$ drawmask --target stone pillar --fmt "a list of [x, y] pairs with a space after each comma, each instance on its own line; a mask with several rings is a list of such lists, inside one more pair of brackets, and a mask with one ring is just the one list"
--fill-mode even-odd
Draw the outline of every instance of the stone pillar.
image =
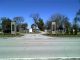
[[12, 21], [11, 24], [11, 34], [16, 34], [16, 22]]
[[52, 27], [51, 25], [52, 33], [52, 34], [56, 34], [56, 22], [52, 22]]

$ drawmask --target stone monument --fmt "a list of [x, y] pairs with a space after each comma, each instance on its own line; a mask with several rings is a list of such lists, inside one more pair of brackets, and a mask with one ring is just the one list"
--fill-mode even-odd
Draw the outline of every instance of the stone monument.
[[56, 34], [56, 22], [52, 22], [52, 27], [51, 25], [52, 30], [52, 34]]
[[32, 33], [32, 28], [30, 28], [29, 31], [29, 33]]
[[13, 21], [11, 23], [11, 34], [16, 34], [16, 23], [17, 22]]

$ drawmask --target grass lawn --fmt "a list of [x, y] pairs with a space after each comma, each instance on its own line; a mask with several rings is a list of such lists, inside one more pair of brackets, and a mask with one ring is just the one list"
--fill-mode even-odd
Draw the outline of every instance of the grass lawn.
[[4, 33], [0, 33], [0, 37], [18, 37], [23, 36], [23, 34], [17, 33], [15, 34], [17, 35], [15, 35], [8, 33], [2, 34]]
[[45, 34], [43, 35], [54, 37], [80, 37], [80, 34], [74, 35], [72, 35], [60, 34], [55, 35], [57, 34]]

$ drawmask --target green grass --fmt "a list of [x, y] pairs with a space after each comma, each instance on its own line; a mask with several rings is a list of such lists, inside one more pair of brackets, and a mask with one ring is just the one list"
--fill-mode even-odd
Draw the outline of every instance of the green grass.
[[4, 33], [0, 33], [0, 37], [17, 37], [24, 36], [19, 33], [15, 33], [17, 34], [15, 35], [8, 33], [2, 34]]
[[44, 35], [52, 37], [80, 37], [80, 34], [76, 35], [72, 35], [60, 34], [44, 34]]

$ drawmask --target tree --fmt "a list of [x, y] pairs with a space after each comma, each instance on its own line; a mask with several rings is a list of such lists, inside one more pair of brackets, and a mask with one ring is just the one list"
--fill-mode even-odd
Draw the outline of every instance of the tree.
[[16, 21], [17, 24], [22, 24], [20, 23], [24, 22], [24, 18], [22, 17], [15, 17], [14, 16], [13, 21]]
[[52, 21], [48, 20], [45, 25], [45, 28], [48, 30], [52, 29], [51, 28]]
[[73, 22], [74, 22], [73, 26], [75, 31], [74, 32], [75, 35], [77, 35], [78, 30], [79, 26], [78, 28], [78, 22], [80, 22], [80, 8], [78, 12], [77, 12]]
[[35, 24], [37, 25], [37, 21], [38, 22], [40, 17], [38, 13], [34, 13], [36, 14], [31, 14], [32, 19], [33, 17], [34, 23]]
[[69, 33], [72, 34], [74, 33], [72, 32], [71, 23], [69, 22], [69, 18], [68, 17], [64, 17], [63, 22], [64, 29], [66, 30], [66, 34], [70, 34], [68, 33], [71, 32], [73, 33]]
[[2, 29], [4, 33], [11, 33], [11, 19], [4, 17], [1, 18], [2, 22]]
[[44, 31], [44, 23], [42, 17], [41, 19], [38, 13], [34, 14], [32, 14], [31, 17], [32, 17], [34, 21], [34, 25], [37, 25], [34, 27], [38, 27], [41, 31]]
[[34, 25], [33, 23], [31, 26], [32, 29], [35, 29], [36, 27], [35, 23]]
[[51, 16], [50, 19], [52, 22], [56, 22], [56, 28], [58, 31], [61, 26], [63, 29], [63, 25], [65, 20], [65, 16], [64, 16], [60, 14], [55, 14]]
[[37, 24], [39, 29], [42, 31], [44, 31], [44, 24], [43, 19], [39, 18], [39, 20]]
[[49, 20], [48, 22], [47, 20], [47, 26], [50, 30], [51, 28], [51, 26], [52, 22], [56, 22], [56, 27], [57, 31], [62, 30], [60, 31], [66, 30], [67, 33], [69, 33], [69, 31], [70, 23], [68, 17], [65, 16], [60, 14], [54, 14], [56, 15], [52, 15]]
[[26, 30], [28, 26], [28, 24], [26, 23], [24, 23], [20, 26], [25, 30]]
[[16, 21], [17, 27], [17, 32], [19, 30], [20, 33], [21, 29], [21, 25], [24, 21], [24, 18], [22, 17], [15, 17], [14, 16], [13, 21]]
[[50, 30], [51, 30], [51, 26], [52, 22], [56, 22], [56, 30], [61, 32], [62, 34], [62, 31], [65, 31], [66, 34], [70, 34], [69, 33], [71, 29], [71, 23], [69, 22], [69, 18], [68, 17], [61, 14], [55, 14], [53, 15], [52, 15], [46, 23], [46, 28]]
[[36, 31], [35, 28], [36, 30], [36, 25], [34, 24], [32, 24], [31, 27], [33, 32], [37, 32]]
[[73, 27], [74, 31], [75, 29], [74, 34], [77, 35], [78, 29], [78, 22], [77, 15], [74, 19]]

